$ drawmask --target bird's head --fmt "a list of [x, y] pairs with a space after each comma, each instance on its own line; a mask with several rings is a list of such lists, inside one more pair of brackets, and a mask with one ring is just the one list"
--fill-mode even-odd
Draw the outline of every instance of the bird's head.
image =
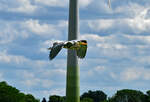
[[86, 43], [88, 42], [85, 40], [81, 40], [81, 42]]
[[85, 40], [80, 40], [81, 43], [79, 44], [83, 45], [87, 45], [87, 41]]

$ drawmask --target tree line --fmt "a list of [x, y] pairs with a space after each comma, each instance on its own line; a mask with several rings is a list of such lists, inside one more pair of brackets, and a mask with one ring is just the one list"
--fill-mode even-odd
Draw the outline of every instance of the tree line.
[[16, 88], [9, 85], [4, 81], [2, 82], [0, 82], [0, 102], [40, 102], [40, 100], [36, 99], [33, 95], [29, 94], [25, 94], [21, 92], [17, 89]]
[[[88, 92], [84, 92], [81, 96], [80, 99], [82, 100], [79, 102], [150, 102], [150, 90], [149, 90], [145, 93], [142, 92], [138, 90], [125, 89], [117, 91], [112, 97], [107, 97], [107, 96], [103, 91], [99, 90], [93, 91], [89, 90]], [[35, 98], [33, 95], [29, 94], [25, 94], [21, 92], [17, 89], [16, 88], [9, 85], [6, 82], [2, 81], [4, 82], [0, 82], [0, 102], [40, 102], [40, 100]], [[41, 101], [42, 102], [65, 102], [65, 96], [53, 95], [51, 95], [47, 101], [44, 97]]]
[[[79, 102], [150, 102], [150, 90], [147, 91], [145, 95], [143, 92], [142, 92], [138, 90], [124, 89], [122, 90], [120, 90], [115, 93], [112, 97], [107, 97], [107, 96], [104, 92], [99, 90], [95, 91], [93, 91], [89, 90], [89, 91], [82, 94], [80, 99], [82, 100]], [[61, 102], [65, 102], [65, 97], [63, 96], [54, 95], [50, 96], [48, 101], [45, 100], [47, 99], [43, 98], [42, 102]]]

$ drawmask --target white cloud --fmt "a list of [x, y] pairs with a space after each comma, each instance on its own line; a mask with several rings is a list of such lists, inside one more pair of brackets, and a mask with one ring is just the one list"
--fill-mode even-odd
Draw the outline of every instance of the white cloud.
[[44, 23], [40, 23], [39, 20], [35, 20], [32, 19], [28, 20], [22, 23], [22, 26], [26, 29], [32, 32], [33, 33], [44, 37], [45, 35], [45, 37], [49, 36], [51, 38], [57, 38], [55, 37], [60, 38], [62, 36], [62, 32], [65, 28], [66, 29], [68, 23], [66, 22], [68, 21], [61, 21], [61, 20], [56, 24], [50, 24]]
[[67, 7], [67, 6], [69, 2], [68, 0], [43, 0], [45, 1], [41, 0], [33, 0], [36, 2], [34, 3], [42, 4], [54, 7]]
[[24, 69], [24, 67], [28, 69], [28, 68], [32, 69], [36, 69], [34, 68], [39, 69], [40, 69], [44, 67], [49, 65], [50, 63], [47, 62], [49, 61], [37, 60], [32, 60], [28, 58], [24, 57], [26, 56], [20, 55], [12, 55], [8, 53], [6, 52], [8, 51], [2, 51], [4, 52], [0, 52], [0, 62], [6, 64], [6, 65], [9, 64], [11, 66], [15, 66], [21, 68], [19, 69]]
[[109, 19], [111, 20], [107, 19], [109, 20], [101, 19], [99, 20], [94, 20], [88, 21], [88, 24], [90, 28], [96, 31], [105, 30], [109, 29], [110, 27], [111, 29], [114, 23], [114, 20]]
[[57, 88], [52, 90], [51, 89], [51, 94], [49, 95], [62, 95], [60, 96], [65, 95], [65, 88]]
[[28, 79], [23, 79], [25, 80], [21, 81], [21, 84], [29, 88], [37, 87], [38, 86], [44, 88], [51, 88], [54, 82], [50, 80], [47, 80], [34, 77], [33, 79], [32, 77]]
[[99, 44], [101, 43], [97, 44], [97, 47], [107, 49], [118, 49], [116, 50], [126, 49], [127, 47], [127, 46], [119, 44], [115, 44], [113, 45], [109, 43], [107, 43]]
[[[52, 76], [57, 76], [55, 75], [60, 76], [61, 76], [65, 77], [66, 73], [66, 70], [57, 68], [58, 69], [52, 69], [44, 71], [45, 72], [41, 75], [45, 77]], [[60, 65], [59, 66], [60, 68]], [[64, 65], [64, 67], [65, 67], [65, 66]]]
[[12, 1], [10, 0], [4, 1], [4, 0], [0, 2], [0, 6], [1, 4], [0, 9], [2, 11], [17, 12], [25, 13], [30, 14], [28, 13], [33, 13], [37, 8], [37, 6], [33, 5], [32, 5], [30, 0], [16, 0]]
[[[0, 64], [9, 64], [9, 66], [16, 66], [20, 68], [18, 69], [14, 69], [16, 68], [12, 67], [16, 74], [17, 71], [16, 77], [17, 76], [18, 76], [17, 80], [19, 80], [19, 84], [27, 87], [27, 89], [32, 89], [34, 87], [38, 87], [36, 86], [43, 88], [51, 88], [55, 83], [55, 85], [61, 83], [65, 78], [66, 74], [66, 70], [64, 69], [66, 65], [64, 64], [64, 60], [59, 60], [57, 61], [58, 63], [41, 60], [32, 60], [27, 58], [23, 56], [13, 55], [8, 54], [6, 51], [2, 51], [4, 52], [0, 52]], [[57, 79], [58, 81], [59, 82], [55, 82], [56, 80], [52, 79], [57, 76], [57, 78], [59, 77], [61, 78]], [[0, 80], [3, 80], [2, 75], [0, 72]], [[52, 66], [49, 68], [47, 67]], [[61, 65], [61, 69], [60, 67]]]
[[89, 28], [92, 30], [97, 31], [95, 32], [107, 31], [111, 32], [110, 31], [117, 33], [118, 32], [127, 33], [125, 32], [129, 33], [129, 32], [131, 33], [140, 34], [144, 32], [150, 32], [150, 19], [148, 18], [146, 18], [148, 14], [150, 8], [143, 8], [145, 7], [141, 8], [137, 13], [136, 10], [137, 10], [135, 7], [135, 16], [133, 17], [127, 18], [129, 17], [123, 18], [119, 18], [111, 19], [113, 18], [107, 19], [100, 19], [88, 20], [84, 22], [87, 23]]
[[107, 39], [111, 39], [113, 37], [111, 36], [105, 36], [105, 37], [97, 35], [98, 34], [84, 34], [83, 36], [82, 34], [80, 38], [83, 39], [85, 39], [89, 41], [99, 42], [103, 42]]
[[133, 31], [134, 32], [138, 34], [144, 32], [150, 32], [150, 19], [144, 19], [139, 17], [135, 17], [137, 18], [127, 20], [129, 27], [131, 27]]
[[[149, 7], [147, 6], [145, 7], [140, 4], [136, 4], [132, 5], [132, 2], [128, 5], [118, 7], [114, 7], [119, 4], [112, 4], [112, 9], [108, 9], [107, 0], [79, 0], [81, 9], [81, 13], [83, 13], [85, 9], [89, 11], [90, 16], [85, 17], [81, 15], [81, 19], [87, 19], [82, 21], [84, 26], [80, 25], [85, 28], [81, 29], [82, 34], [80, 38], [88, 40], [88, 49], [87, 54], [85, 59], [80, 60], [81, 64], [81, 80], [87, 81], [85, 86], [89, 86], [91, 88], [95, 89], [100, 86], [103, 90], [105, 84], [107, 89], [112, 91], [114, 85], [116, 91], [121, 85], [129, 82], [132, 84], [124, 86], [127, 88], [135, 84], [134, 82], [140, 82], [144, 85], [147, 84], [150, 79], [150, 70], [144, 67], [149, 67], [149, 63], [150, 57], [149, 53], [150, 47], [149, 48], [150, 40], [149, 34], [150, 30], [150, 19], [147, 18], [149, 11]], [[15, 83], [19, 83], [17, 87], [22, 87], [21, 91], [22, 90], [29, 90], [34, 93], [36, 89], [41, 89], [39, 93], [43, 92], [45, 94], [41, 94], [47, 96], [50, 94], [55, 94], [60, 95], [64, 94], [65, 90], [63, 85], [65, 85], [66, 67], [66, 60], [57, 58], [52, 61], [48, 61], [48, 52], [47, 48], [57, 39], [61, 40], [66, 38], [67, 32], [67, 28], [68, 24], [66, 20], [60, 20], [65, 18], [61, 16], [58, 20], [53, 19], [51, 23], [51, 17], [47, 19], [42, 18], [38, 16], [39, 12], [35, 12], [41, 9], [42, 13], [46, 14], [49, 8], [53, 8], [55, 13], [62, 12], [57, 10], [57, 6], [63, 8], [63, 12], [68, 12], [66, 8], [69, 5], [68, 0], [16, 0], [14, 1], [10, 0], [4, 1], [0, 2], [0, 10], [4, 12], [10, 12], [17, 15], [11, 20], [7, 21], [7, 14], [5, 19], [1, 18], [0, 33], [0, 44], [5, 46], [1, 48], [3, 52], [0, 52], [0, 64], [6, 66], [4, 70], [7, 72], [12, 73], [12, 70], [8, 69], [7, 66], [13, 68], [14, 73], [19, 73], [16, 78], [12, 79], [8, 76], [7, 81], [11, 81], [15, 79]], [[22, 51], [23, 49], [15, 51], [10, 48], [12, 47], [17, 49], [18, 44], [24, 47], [24, 39], [28, 41], [31, 37], [37, 37], [37, 46], [28, 45], [34, 55], [35, 52], [37, 52], [39, 55], [35, 57], [27, 52]], [[0, 80], [3, 80], [5, 73], [0, 72]], [[110, 13], [108, 18], [104, 17], [108, 15], [102, 15]], [[88, 83], [91, 81], [93, 81], [93, 86]], [[7, 48], [9, 52], [3, 50], [3, 48]], [[27, 14], [35, 15], [33, 16], [25, 15]], [[37, 47], [39, 50], [34, 52]], [[93, 80], [96, 80], [96, 85]], [[18, 19], [18, 12], [20, 13]], [[29, 16], [32, 19], [28, 19]], [[17, 19], [17, 22], [13, 19]], [[17, 55], [13, 55], [14, 52]], [[20, 42], [16, 41], [19, 39]], [[43, 53], [39, 53], [40, 52], [45, 52]], [[92, 33], [94, 34], [87, 34]], [[47, 58], [46, 60], [45, 55]], [[34, 18], [35, 16], [36, 20]], [[96, 88], [94, 86], [95, 84]]]
[[[114, 19], [107, 19], [103, 20], [105, 19], [102, 20], [100, 19], [87, 21], [88, 23], [89, 28], [92, 30], [97, 31], [95, 32], [106, 31], [110, 31], [114, 32], [115, 30], [115, 33], [120, 32], [125, 32], [129, 31], [135, 33], [135, 34], [139, 34], [143, 32], [150, 32], [150, 19], [147, 19], [143, 18], [136, 16], [138, 17], [133, 18], [129, 19], [131, 18]], [[127, 29], [123, 29], [123, 27], [125, 28]]]
[[20, 27], [21, 25], [21, 23], [17, 21], [12, 21], [0, 20], [1, 25], [0, 26], [0, 31], [1, 29], [0, 36], [0, 44], [6, 44], [10, 43], [18, 38], [23, 39], [29, 38], [28, 37], [28, 35], [26, 31]]
[[[133, 43], [137, 42], [140, 43], [138, 42], [145, 43], [145, 45], [149, 45], [150, 41], [150, 36], [149, 35], [145, 36], [140, 35], [138, 36], [128, 35], [124, 35], [125, 37], [129, 39], [129, 41], [131, 41]], [[144, 46], [144, 45], [143, 44], [143, 46]]]
[[88, 6], [90, 4], [92, 4], [90, 3], [94, 1], [92, 0], [79, 0], [79, 3], [82, 8], [84, 8]]
[[139, 79], [141, 75], [141, 72], [138, 70], [134, 68], [128, 68], [130, 69], [125, 69], [125, 71], [121, 73], [121, 77], [122, 75], [121, 80], [124, 81], [130, 81]]
[[55, 83], [51, 80], [43, 80], [43, 78], [41, 82], [42, 86], [42, 87], [47, 88], [49, 88]]
[[108, 73], [110, 74], [110, 77], [116, 80], [118, 78], [117, 74], [116, 74], [113, 72]]
[[19, 6], [18, 7], [9, 9], [9, 11], [17, 12], [30, 13], [34, 12], [37, 8], [37, 6], [31, 4], [30, 1], [31, 0], [19, 0], [15, 1], [18, 2]]
[[[107, 68], [104, 66], [96, 66], [96, 67], [87, 71], [88, 78], [90, 76], [92, 76], [96, 74], [96, 73], [101, 74], [105, 71], [106, 71]], [[87, 76], [86, 75], [86, 77], [87, 77]]]
[[[122, 40], [119, 40], [123, 38], [119, 37], [123, 35], [114, 35], [104, 36], [100, 36], [96, 34], [85, 34], [81, 36], [82, 39], [86, 39], [88, 42], [88, 52], [93, 53], [93, 56], [97, 57], [104, 56], [111, 57], [116, 56], [117, 58], [124, 57], [128, 57], [130, 56], [129, 49], [130, 47], [129, 46], [125, 44], [121, 44]], [[124, 40], [127, 40], [125, 39], [127, 38], [123, 37]], [[94, 52], [93, 50], [94, 48]]]
[[27, 70], [22, 70], [21, 73], [18, 73], [17, 76], [22, 76], [19, 78], [23, 78], [22, 79], [20, 83], [21, 84], [29, 88], [30, 88], [34, 87], [39, 86], [43, 88], [50, 88], [53, 84], [54, 83], [53, 80], [49, 79], [44, 79], [41, 77], [42, 76], [38, 74], [37, 76], [37, 71], [33, 71], [31, 72]]
[[[103, 56], [103, 57], [116, 58], [118, 59], [123, 58], [137, 58], [137, 56], [144, 56], [148, 54], [149, 46], [149, 36], [139, 35], [132, 35], [120, 34], [116, 34], [105, 36], [101, 36], [97, 34], [83, 34], [82, 36], [81, 34], [81, 39], [86, 39], [88, 42], [88, 49], [87, 56], [90, 57], [94, 57], [99, 58]], [[92, 53], [92, 55], [89, 54]]]
[[20, 64], [20, 65], [27, 61], [27, 60], [24, 56], [20, 56], [8, 55], [7, 52], [3, 51], [5, 52], [0, 52], [0, 61], [4, 63], [13, 64], [11, 63], [16, 64]]
[[21, 39], [23, 40], [28, 38], [33, 35], [37, 35], [42, 37], [45, 38], [50, 38], [52, 40], [57, 39], [55, 38], [59, 39], [65, 36], [66, 35], [62, 33], [68, 32], [67, 31], [68, 22], [64, 20], [60, 20], [56, 23], [58, 24], [53, 24], [43, 23], [42, 21], [42, 23], [38, 20], [28, 19], [30, 20], [16, 21], [10, 21], [0, 20], [1, 25], [0, 26], [1, 31], [0, 34], [0, 44], [6, 44], [13, 43], [11, 42], [18, 40], [16, 39]]
[[139, 68], [129, 68], [125, 69], [122, 73], [121, 71], [121, 78], [120, 76], [121, 81], [129, 81], [142, 80], [140, 79], [145, 80], [150, 80], [150, 74], [149, 76], [150, 70], [149, 69]]
[[112, 9], [110, 9], [108, 4], [108, 0], [92, 0], [89, 4], [89, 8], [90, 6], [89, 10], [90, 8], [93, 12], [102, 13], [109, 14], [107, 13], [111, 14], [112, 13]]
[[27, 88], [33, 87], [38, 85], [40, 80], [36, 78], [37, 79], [27, 79], [21, 82], [24, 86], [29, 87]]
[[[41, 0], [34, 0], [35, 2], [36, 3], [40, 5], [43, 4], [43, 5], [47, 5], [53, 7], [66, 7], [64, 8], [68, 7], [69, 3], [69, 0], [43, 0], [45, 1]], [[81, 8], [84, 8], [88, 6], [93, 0], [79, 0], [79, 4]]]
[[61, 33], [57, 31], [55, 27], [54, 29], [54, 26], [46, 24], [40, 24], [38, 20], [34, 20], [30, 19], [32, 20], [25, 21], [24, 26], [26, 27], [36, 34], [42, 35], [45, 34], [49, 34], [47, 33], [51, 34], [56, 35], [54, 34], [58, 34]]
[[[117, 6], [113, 9], [113, 13], [118, 13], [116, 14], [120, 13], [125, 16], [123, 17], [126, 18], [124, 17], [128, 18], [134, 18], [138, 16], [139, 16], [143, 17], [141, 16], [146, 17], [147, 13], [147, 12], [150, 8], [149, 9], [149, 5], [146, 5], [140, 4], [135, 1], [136, 2], [130, 2], [127, 4]], [[140, 15], [143, 14], [143, 13], [145, 12], [145, 14], [144, 15]]]

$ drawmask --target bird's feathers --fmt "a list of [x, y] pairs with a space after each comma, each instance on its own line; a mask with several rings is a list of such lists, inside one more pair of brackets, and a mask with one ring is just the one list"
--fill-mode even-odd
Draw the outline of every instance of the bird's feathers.
[[51, 49], [49, 56], [50, 61], [51, 60], [56, 57], [56, 56], [60, 51], [64, 45], [63, 43], [54, 43], [52, 48]]
[[77, 56], [82, 59], [83, 58], [85, 57], [87, 49], [87, 45], [80, 45], [79, 49], [77, 51]]
[[47, 49], [50, 50], [49, 58], [51, 61], [54, 57], [55, 58], [62, 48], [70, 49], [75, 50], [76, 50], [78, 58], [79, 57], [80, 58], [84, 58], [86, 54], [87, 50], [87, 41], [85, 40], [72, 40], [72, 41], [58, 42], [53, 43], [53, 46]]

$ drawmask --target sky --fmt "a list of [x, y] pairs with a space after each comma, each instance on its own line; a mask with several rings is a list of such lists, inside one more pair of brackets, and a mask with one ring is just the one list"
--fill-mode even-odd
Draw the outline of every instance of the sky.
[[[85, 59], [79, 60], [80, 72], [80, 93], [86, 92], [89, 90], [101, 90], [109, 96], [111, 96], [115, 94], [117, 90], [124, 89], [136, 89], [145, 92], [150, 89], [150, 52], [150, 0], [111, 0], [111, 8], [108, 7], [108, 0], [79, 0], [80, 10], [80, 32], [79, 39], [86, 39], [88, 42], [88, 50]], [[48, 60], [49, 51], [46, 49], [51, 46], [54, 41], [66, 41], [68, 34], [68, 10], [69, 0], [0, 0], [0, 81], [4, 81], [20, 90], [22, 92], [33, 94], [36, 98], [42, 99], [44, 97], [48, 98], [51, 95], [65, 95], [66, 77], [66, 58], [67, 52], [64, 48], [53, 61]]]

